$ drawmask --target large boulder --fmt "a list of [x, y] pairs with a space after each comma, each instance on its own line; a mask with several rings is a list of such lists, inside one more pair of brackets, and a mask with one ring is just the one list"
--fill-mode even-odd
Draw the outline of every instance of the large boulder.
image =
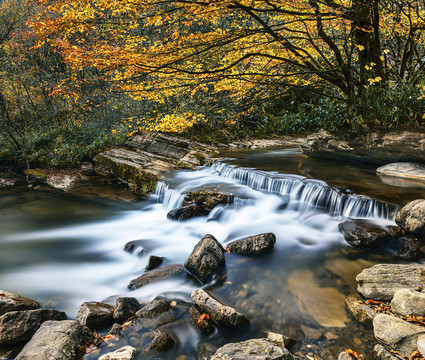
[[250, 255], [259, 254], [267, 251], [273, 249], [276, 239], [275, 235], [272, 233], [265, 233], [251, 236], [238, 240], [232, 242], [228, 244], [226, 249], [232, 253], [242, 254], [246, 255]]
[[389, 241], [392, 237], [392, 233], [386, 229], [376, 224], [371, 221], [360, 219], [353, 219], [351, 220], [347, 220], [339, 224], [339, 229], [343, 235], [345, 240], [352, 246], [358, 248], [373, 248], [381, 245]]
[[38, 309], [36, 310], [25, 310], [8, 312], [0, 317], [0, 346], [9, 345], [13, 345], [21, 342], [25, 342], [29, 340], [45, 321], [52, 320], [65, 320], [67, 317], [65, 313], [61, 311], [49, 309]]
[[404, 231], [410, 234], [416, 235], [420, 237], [425, 237], [425, 199], [417, 199], [407, 204], [398, 212], [396, 216], [395, 221]]
[[392, 299], [396, 291], [405, 288], [412, 290], [421, 291], [424, 289], [425, 279], [425, 265], [396, 264], [378, 264], [363, 270], [356, 278], [358, 284], [357, 289], [360, 294], [367, 299], [380, 300], [384, 300], [388, 301]]
[[391, 308], [394, 313], [400, 316], [425, 316], [425, 293], [415, 291], [408, 289], [401, 289], [396, 291], [393, 298], [391, 302]]
[[6, 291], [0, 290], [0, 316], [10, 311], [31, 310], [35, 309], [39, 307], [39, 303], [34, 300]]
[[171, 265], [161, 268], [152, 270], [148, 272], [143, 274], [129, 283], [128, 288], [135, 289], [154, 282], [168, 279], [172, 277], [179, 276], [184, 276], [186, 273], [182, 265], [176, 264], [175, 265]]
[[224, 249], [222, 246], [212, 235], [208, 234], [203, 237], [195, 246], [191, 254], [184, 264], [185, 268], [203, 283], [210, 281], [215, 274], [219, 273], [225, 264]]
[[377, 341], [389, 349], [397, 351], [407, 357], [409, 357], [417, 348], [417, 344], [419, 336], [425, 334], [425, 327], [415, 325], [394, 316], [383, 314], [379, 314], [374, 318], [373, 323], [374, 335]]
[[45, 321], [19, 354], [15, 360], [76, 360], [81, 358], [84, 353], [85, 345], [92, 335], [91, 331], [86, 327], [82, 325], [77, 321], [69, 320], [63, 321]]
[[373, 132], [367, 131], [335, 133], [322, 130], [308, 136], [305, 142], [300, 144], [300, 148], [306, 155], [331, 158], [339, 160], [344, 159], [365, 162], [381, 164], [404, 161], [423, 162], [425, 158], [425, 137], [423, 133], [410, 131], [391, 131]]
[[200, 289], [195, 289], [191, 295], [192, 299], [197, 306], [204, 312], [208, 314], [214, 321], [221, 325], [235, 328], [244, 326], [249, 323], [249, 319], [243, 314], [237, 310], [233, 308], [222, 303], [208, 293], [204, 290]]
[[101, 153], [94, 158], [96, 172], [105, 175], [112, 175], [116, 177], [121, 181], [129, 186], [132, 191], [141, 195], [145, 196], [154, 191], [156, 187], [157, 182], [164, 179], [167, 172], [181, 168], [193, 168], [200, 165], [203, 165], [210, 155], [215, 154], [215, 149], [209, 146], [188, 140], [160, 133], [145, 132], [132, 137], [121, 148], [114, 148]]
[[110, 305], [98, 302], [84, 302], [79, 308], [77, 314], [77, 319], [81, 324], [86, 326], [92, 330], [105, 328], [113, 323], [113, 317], [114, 307]]
[[290, 360], [294, 359], [287, 349], [278, 346], [272, 342], [266, 339], [253, 339], [237, 343], [229, 343], [218, 349], [211, 359], [212, 360], [283, 360]]

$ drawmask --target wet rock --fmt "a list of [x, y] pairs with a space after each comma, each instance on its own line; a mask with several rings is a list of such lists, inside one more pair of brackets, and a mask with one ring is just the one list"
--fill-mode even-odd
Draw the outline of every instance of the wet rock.
[[122, 324], [128, 319], [134, 316], [141, 306], [137, 299], [133, 297], [121, 297], [116, 300], [115, 305], [113, 312], [113, 318], [115, 322]]
[[405, 288], [412, 290], [420, 291], [424, 288], [425, 272], [425, 266], [421, 265], [399, 264], [377, 264], [370, 268], [364, 269], [356, 278], [358, 285], [357, 289], [360, 294], [367, 299], [380, 300], [384, 300], [388, 301], [392, 299], [396, 291]]
[[397, 257], [408, 261], [412, 260], [416, 260], [423, 257], [422, 247], [423, 245], [423, 241], [414, 236], [410, 235], [406, 235], [398, 238], [398, 242]]
[[278, 346], [266, 339], [253, 339], [237, 343], [229, 343], [218, 349], [211, 360], [236, 360], [234, 359], [243, 360], [279, 360], [294, 359], [287, 349]]
[[155, 336], [150, 344], [145, 351], [150, 352], [158, 352], [165, 351], [169, 350], [174, 347], [175, 343], [174, 339], [167, 333], [159, 329], [158, 328], [155, 332]]
[[129, 346], [125, 346], [113, 352], [104, 355], [98, 358], [100, 359], [97, 360], [132, 360], [134, 356], [136, 353], [136, 348]]
[[390, 349], [395, 350], [408, 357], [416, 350], [417, 342], [420, 335], [425, 334], [425, 327], [415, 325], [391, 315], [382, 314], [378, 314], [373, 321], [374, 334], [377, 341]]
[[110, 305], [98, 302], [84, 302], [79, 308], [77, 314], [77, 319], [81, 324], [86, 326], [92, 330], [105, 328], [113, 323], [113, 317], [114, 307]]
[[163, 262], [163, 258], [157, 256], [151, 255], [149, 258], [148, 263], [146, 267], [146, 269], [147, 271], [152, 270], [159, 267]]
[[202, 207], [195, 204], [191, 204], [193, 205], [183, 206], [177, 209], [174, 209], [168, 212], [167, 217], [168, 219], [175, 220], [183, 221], [186, 220], [196, 217], [204, 216], [208, 214], [207, 213]]
[[409, 234], [416, 235], [420, 237], [425, 237], [425, 199], [419, 199], [411, 202], [407, 204], [398, 212], [396, 216], [395, 221], [403, 230]]
[[373, 320], [377, 313], [362, 301], [362, 299], [356, 294], [351, 294], [345, 299], [345, 303], [348, 309], [357, 321], [372, 326]]
[[345, 240], [354, 247], [359, 248], [371, 248], [379, 246], [387, 242], [392, 239], [392, 234], [386, 229], [382, 227], [377, 225], [370, 221], [357, 219], [345, 221], [339, 224], [339, 229], [343, 235]]
[[295, 345], [297, 341], [294, 339], [290, 337], [281, 334], [270, 332], [267, 335], [267, 339], [272, 342], [281, 347], [285, 347], [289, 350]]
[[225, 191], [215, 186], [211, 187], [204, 187], [197, 191], [187, 192], [183, 201], [183, 206], [187, 206], [195, 204], [204, 209], [208, 214], [212, 209], [221, 204], [228, 204], [232, 202], [233, 198], [233, 194]]
[[376, 356], [375, 360], [400, 360], [400, 358], [393, 355], [388, 351], [385, 348], [385, 347], [379, 344], [378, 344], [374, 347], [374, 351], [376, 355]]
[[35, 309], [39, 307], [39, 303], [31, 299], [6, 291], [0, 290], [0, 316], [10, 311], [31, 310]]
[[230, 252], [240, 254], [250, 255], [262, 253], [273, 248], [276, 241], [276, 236], [272, 233], [264, 233], [231, 242], [227, 246]]
[[422, 293], [408, 289], [401, 289], [396, 291], [393, 298], [391, 302], [391, 308], [394, 313], [400, 316], [425, 316], [425, 293]]
[[185, 273], [183, 266], [176, 264], [174, 265], [170, 265], [159, 269], [155, 269], [143, 274], [129, 283], [128, 288], [133, 289], [141, 287], [150, 283], [167, 279], [176, 276], [183, 276]]
[[44, 322], [29, 342], [18, 355], [15, 360], [75, 360], [79, 359], [84, 351], [85, 345], [92, 335], [91, 331], [86, 327], [82, 325], [77, 321], [69, 320], [63, 321], [48, 321]]
[[213, 345], [208, 343], [204, 343], [200, 345], [196, 356], [196, 360], [210, 360], [215, 353], [216, 353], [217, 349], [218, 348]]
[[212, 235], [208, 234], [203, 237], [195, 246], [191, 254], [184, 264], [185, 268], [203, 283], [210, 281], [214, 275], [218, 273], [223, 268], [225, 264], [224, 249], [218, 241]]
[[213, 320], [222, 325], [232, 327], [241, 327], [249, 323], [248, 317], [247, 319], [244, 314], [229, 306], [223, 304], [213, 297], [207, 292], [201, 289], [197, 289], [192, 292], [191, 296], [195, 304], [204, 312], [208, 314]]
[[189, 312], [190, 316], [195, 327], [199, 329], [204, 335], [209, 335], [213, 333], [215, 329], [215, 328], [213, 321], [208, 317], [204, 317], [204, 319], [200, 321], [199, 321], [202, 315], [202, 311], [199, 307], [194, 305], [190, 307]]
[[109, 330], [108, 335], [115, 336], [121, 336], [122, 333], [121, 332], [123, 329], [121, 324], [117, 323], [115, 323], [112, 327], [110, 331]]
[[417, 180], [425, 180], [425, 167], [423, 164], [406, 162], [399, 162], [397, 163], [392, 163], [379, 167], [376, 171], [378, 175], [390, 176], [394, 177], [398, 177]]
[[168, 311], [170, 305], [168, 301], [164, 299], [155, 299], [148, 305], [147, 305], [137, 312], [136, 315], [140, 318], [146, 318], [151, 319], [160, 315]]
[[67, 317], [65, 313], [61, 311], [49, 309], [39, 309], [35, 310], [25, 310], [8, 312], [0, 317], [0, 346], [8, 345], [12, 345], [30, 340], [33, 335], [45, 321], [52, 320], [65, 320]]

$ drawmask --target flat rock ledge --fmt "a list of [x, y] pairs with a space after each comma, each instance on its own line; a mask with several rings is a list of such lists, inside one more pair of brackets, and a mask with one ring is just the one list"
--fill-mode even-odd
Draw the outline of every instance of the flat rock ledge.
[[361, 295], [367, 299], [391, 301], [396, 291], [402, 289], [408, 289], [422, 292], [424, 290], [425, 278], [425, 265], [396, 264], [378, 264], [363, 270], [356, 278], [358, 285], [357, 290]]
[[341, 133], [333, 133], [322, 130], [307, 137], [306, 141], [300, 144], [300, 148], [306, 155], [313, 156], [332, 158], [340, 160], [344, 158], [350, 160], [382, 164], [396, 162], [425, 162], [425, 134], [418, 132], [406, 131], [373, 132]]
[[414, 180], [418, 180], [425, 181], [425, 165], [417, 163], [405, 162], [400, 162], [396, 163], [392, 163], [379, 167], [376, 171], [377, 174], [383, 176], [387, 176], [404, 178]]
[[218, 349], [216, 353], [212, 356], [211, 360], [287, 360], [294, 359], [293, 355], [285, 348], [278, 346], [274, 343], [266, 339], [253, 339], [237, 343], [229, 343]]
[[121, 147], [108, 150], [97, 155], [94, 159], [96, 173], [106, 175], [111, 175], [128, 185], [133, 192], [143, 196], [146, 196], [155, 190], [157, 182], [165, 178], [166, 173], [170, 171], [184, 168], [193, 169], [198, 166], [203, 165], [207, 162], [210, 156], [216, 153], [215, 148], [207, 145], [168, 135], [159, 133], [144, 132], [131, 138]]

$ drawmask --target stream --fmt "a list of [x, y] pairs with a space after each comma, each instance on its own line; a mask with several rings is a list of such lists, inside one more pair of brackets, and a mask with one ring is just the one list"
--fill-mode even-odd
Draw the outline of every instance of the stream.
[[[127, 202], [97, 197], [21, 188], [0, 191], [0, 288], [37, 300], [42, 306], [66, 311], [68, 318], [75, 318], [78, 307], [85, 301], [113, 301], [120, 296], [133, 296], [142, 301], [150, 301], [158, 296], [176, 301], [184, 307], [191, 303], [190, 293], [203, 285], [189, 279], [169, 280], [152, 284], [133, 290], [126, 288], [130, 281], [143, 273], [150, 255], [165, 257], [164, 265], [183, 264], [198, 241], [206, 234], [211, 234], [225, 246], [229, 242], [254, 234], [273, 232], [277, 239], [273, 252], [254, 257], [226, 254], [226, 281], [210, 284], [209, 289], [213, 295], [244, 313], [251, 319], [251, 327], [243, 330], [220, 329], [208, 337], [201, 336], [184, 310], [178, 320], [169, 330], [178, 341], [174, 349], [158, 358], [165, 359], [195, 359], [200, 344], [208, 343], [218, 347], [226, 343], [264, 336], [269, 331], [281, 333], [299, 340], [293, 351], [300, 359], [336, 359], [341, 351], [349, 347], [371, 359], [374, 342], [372, 330], [356, 322], [345, 308], [344, 300], [347, 295], [356, 291], [355, 276], [363, 269], [379, 262], [399, 262], [392, 246], [366, 251], [353, 250], [344, 240], [338, 229], [338, 224], [348, 218], [369, 218], [382, 225], [392, 225], [397, 208], [410, 200], [423, 197], [424, 189], [418, 184], [409, 184], [381, 179], [375, 174], [376, 166], [307, 158], [295, 146], [275, 149], [247, 150], [238, 149], [223, 151], [220, 155], [223, 159], [210, 166], [193, 171], [183, 170], [170, 175], [168, 180], [158, 184], [156, 191], [148, 200]], [[167, 219], [167, 212], [181, 205], [185, 192], [206, 186], [217, 186], [234, 194], [236, 200], [231, 204], [218, 206], [207, 216], [179, 222]], [[127, 329], [118, 343], [100, 348], [102, 354], [131, 343], [134, 347], [134, 331]], [[131, 253], [124, 251], [125, 244], [134, 240], [140, 240], [138, 249]], [[98, 354], [86, 355], [85, 359], [97, 359]], [[139, 352], [135, 359], [142, 359]]]

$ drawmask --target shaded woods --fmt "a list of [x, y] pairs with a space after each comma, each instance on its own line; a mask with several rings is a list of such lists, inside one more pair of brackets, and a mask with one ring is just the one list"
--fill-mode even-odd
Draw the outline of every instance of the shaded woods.
[[422, 125], [424, 113], [423, 93], [424, 41], [423, 31], [425, 10], [421, 2], [392, 0], [316, 1], [165, 1], [127, 0], [121, 1], [35, 0], [17, 1], [5, 0], [0, 3], [0, 72], [1, 158], [40, 166], [66, 166], [80, 161], [106, 144], [117, 142], [143, 129], [176, 132], [184, 131], [210, 142], [244, 136], [310, 132], [323, 128], [334, 130], [345, 128], [410, 128]]

